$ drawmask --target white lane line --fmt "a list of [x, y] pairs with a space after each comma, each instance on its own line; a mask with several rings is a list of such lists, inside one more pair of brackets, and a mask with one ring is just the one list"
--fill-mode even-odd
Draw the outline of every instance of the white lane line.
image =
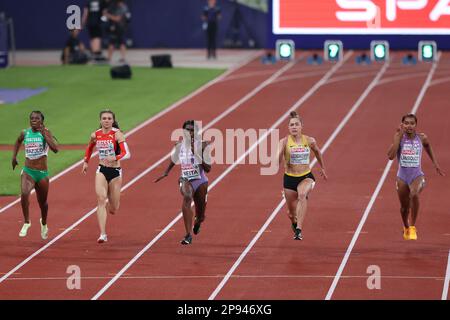
[[[217, 178], [214, 181], [208, 189], [211, 190], [249, 154], [289, 115], [289, 113], [297, 108], [313, 95], [346, 60], [352, 55], [352, 50], [346, 54], [343, 60], [336, 64], [306, 93], [278, 119], [264, 135], [259, 138], [257, 142], [253, 143], [251, 147], [243, 154]], [[96, 300], [108, 290], [135, 262], [159, 240], [175, 223], [181, 219], [183, 213], [179, 212], [177, 216], [153, 239], [119, 271], [115, 277], [110, 281], [100, 290], [95, 294], [92, 300]]]
[[[377, 75], [368, 86], [361, 96], [359, 98], [328, 139], [321, 150], [323, 154], [325, 153], [328, 148], [338, 135], [369, 94], [376, 85], [389, 66], [389, 63], [385, 63], [385, 64], [380, 70]], [[276, 208], [271, 214], [268, 219], [243, 252], [223, 279], [210, 296], [207, 300], [214, 300], [218, 294], [222, 289], [228, 281], [236, 269], [240, 264], [273, 219], [274, 219], [285, 203], [285, 199], [283, 198]], [[311, 164], [311, 168], [314, 167], [318, 160], [314, 159]]]
[[252, 77], [267, 75], [273, 72], [270, 70], [264, 70], [262, 71], [258, 71], [248, 72], [233, 76], [231, 76], [226, 79], [222, 80], [222, 82], [226, 81], [242, 79]]
[[[151, 123], [155, 121], [169, 112], [175, 109], [190, 99], [204, 91], [213, 85], [224, 80], [228, 75], [245, 65], [255, 58], [260, 53], [256, 53], [250, 57], [234, 67], [231, 68], [218, 77], [210, 81], [204, 85], [188, 95], [179, 100], [167, 108], [161, 111], [125, 134], [126, 138], [130, 136], [139, 130], [140, 130]], [[50, 182], [54, 181], [66, 174], [83, 163], [82, 159], [51, 178]], [[20, 202], [20, 198], [18, 198], [7, 205], [6, 205], [0, 209], [0, 214], [7, 210], [11, 207]], [[95, 157], [98, 153], [97, 151], [92, 154], [92, 157]], [[32, 194], [36, 191], [33, 189], [31, 193]]]
[[433, 82], [429, 85], [432, 86], [438, 85], [443, 83], [448, 82], [450, 81], [450, 77], [447, 77], [443, 78], [437, 79], [433, 81], [431, 81]]
[[299, 79], [312, 76], [324, 74], [322, 70], [318, 71], [319, 70], [313, 70], [315, 71], [305, 72], [305, 71], [282, 77], [281, 77], [274, 82], [274, 83], [278, 83], [292, 80]]
[[447, 265], [445, 277], [443, 289], [442, 296], [441, 300], [446, 300], [448, 299], [448, 295], [450, 278], [450, 249], [449, 251]]
[[[334, 292], [348, 260], [355, 244], [360, 234], [366, 220], [378, 195], [392, 165], [394, 161], [389, 160], [386, 165], [384, 171], [368, 204], [361, 219], [355, 234], [354, 234], [345, 254], [332, 283], [324, 300], [330, 300]], [[431, 82], [431, 80], [438, 64], [441, 54], [440, 52], [437, 57], [437, 60], [430, 69], [429, 73], [426, 79], [412, 109], [410, 113], [416, 113]]]
[[[121, 279], [138, 280], [154, 280], [167, 279], [171, 280], [188, 279], [219, 279], [224, 277], [226, 275], [216, 275], [138, 275], [134, 276], [130, 275], [125, 275], [121, 276]], [[330, 279], [334, 278], [334, 275], [294, 275], [232, 275], [231, 278], [238, 279]], [[432, 280], [443, 281], [444, 278], [437, 276], [401, 276], [383, 275], [382, 279], [403, 280]], [[48, 276], [50, 277], [11, 277], [6, 280], [9, 281], [36, 281], [67, 280], [67, 277], [61, 277], [53, 276], [55, 277]], [[114, 275], [106, 276], [81, 276], [79, 280], [107, 280], [112, 279]], [[367, 279], [367, 274], [365, 275], [352, 275], [342, 276], [342, 278], [351, 279]]]
[[[262, 83], [256, 88], [219, 115], [202, 129], [205, 130], [213, 125], [222, 118], [238, 108], [240, 106], [254, 96], [260, 91], [269, 85], [278, 77], [294, 65], [294, 63], [292, 62], [287, 64]], [[97, 207], [95, 207], [70, 226], [63, 232], [54, 238], [23, 261], [2, 277], [0, 279], [0, 284], [13, 273], [19, 269], [35, 257], [69, 232], [77, 226], [96, 211]], [[121, 193], [131, 186], [163, 162], [170, 157], [171, 151], [163, 157], [138, 175], [124, 186], [121, 189]]]
[[391, 76], [390, 78], [386, 78], [381, 81], [380, 81], [379, 85], [384, 85], [391, 82], [395, 82], [401, 80], [406, 80], [415, 77], [419, 77], [424, 76], [428, 74], [428, 72], [424, 71], [422, 72], [418, 72], [406, 74], [395, 76]]
[[347, 75], [343, 75], [329, 80], [327, 84], [331, 84], [337, 82], [354, 79], [358, 78], [362, 78], [372, 76], [377, 74], [377, 72], [375, 69], [374, 71], [363, 73], [359, 73]]
[[242, 253], [236, 261], [210, 296], [207, 300], [214, 300], [217, 295], [222, 289], [228, 281], [232, 276], [234, 272], [240, 264], [247, 254], [252, 248], [259, 238], [260, 238], [264, 231], [276, 216], [281, 209], [285, 203], [285, 199], [283, 199], [269, 217], [266, 221], [262, 227]]

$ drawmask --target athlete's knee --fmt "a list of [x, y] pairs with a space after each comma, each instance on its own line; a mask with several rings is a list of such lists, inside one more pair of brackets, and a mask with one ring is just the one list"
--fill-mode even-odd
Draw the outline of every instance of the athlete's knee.
[[41, 210], [48, 210], [48, 202], [46, 201], [43, 203], [39, 202], [39, 207], [40, 205]]
[[189, 203], [193, 201], [193, 194], [192, 190], [188, 187], [187, 186], [183, 186], [181, 190], [182, 196], [183, 196], [183, 200], [187, 202], [189, 201]]
[[289, 211], [287, 213], [289, 220], [294, 221], [292, 222], [296, 221], [296, 213]]
[[299, 192], [298, 193], [298, 200], [301, 201], [306, 201], [307, 199], [307, 197], [308, 193], [303, 191]]
[[107, 201], [107, 197], [102, 195], [103, 196], [97, 196], [98, 207], [99, 206], [104, 206], [102, 207], [106, 206]]
[[404, 207], [403, 205], [400, 209], [401, 213], [404, 214], [408, 213], [409, 209], [409, 207]]
[[118, 211], [120, 206], [119, 202], [118, 204], [114, 205], [109, 204], [108, 210], [110, 214], [116, 214]]
[[186, 205], [191, 205], [191, 204], [193, 200], [192, 194], [189, 192], [183, 192], [183, 203]]
[[201, 223], [206, 220], [205, 214], [204, 212], [200, 213], [196, 213], [196, 221]]
[[27, 199], [28, 201], [28, 198], [31, 192], [29, 191], [21, 191], [21, 198], [23, 199]]
[[202, 202], [203, 203], [198, 203], [194, 201], [195, 205], [195, 208], [196, 216], [204, 216], [206, 209], [206, 204]]

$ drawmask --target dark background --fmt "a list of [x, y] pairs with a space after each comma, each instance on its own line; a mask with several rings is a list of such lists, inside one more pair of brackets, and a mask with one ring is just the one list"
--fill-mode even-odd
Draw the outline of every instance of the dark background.
[[[126, 2], [131, 10], [132, 16], [129, 33], [134, 43], [134, 47], [141, 48], [200, 48], [205, 46], [206, 40], [202, 25], [201, 16], [206, 0], [128, 0]], [[66, 26], [66, 21], [69, 16], [66, 12], [68, 5], [78, 5], [83, 10], [86, 0], [0, 0], [0, 10], [6, 13], [7, 17], [12, 17], [14, 21], [16, 43], [17, 49], [54, 49], [63, 47], [68, 34]], [[256, 47], [264, 47], [266, 43], [266, 34], [267, 14], [238, 4], [243, 20], [247, 23], [249, 32], [243, 26], [239, 30], [239, 39], [244, 47], [248, 47], [248, 33], [252, 34]], [[236, 4], [228, 0], [217, 0], [222, 9], [222, 19], [219, 26], [218, 41], [219, 48], [223, 46], [227, 31], [232, 20]], [[81, 36], [82, 40], [87, 41], [87, 35], [84, 31]]]

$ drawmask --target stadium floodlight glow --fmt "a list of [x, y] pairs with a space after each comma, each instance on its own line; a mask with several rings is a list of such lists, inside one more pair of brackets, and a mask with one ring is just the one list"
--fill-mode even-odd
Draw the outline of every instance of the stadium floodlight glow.
[[295, 57], [295, 44], [293, 40], [280, 39], [276, 41], [276, 58], [279, 60], [293, 60]]
[[436, 59], [437, 46], [435, 41], [420, 41], [418, 45], [418, 55], [419, 61], [427, 61], [425, 62], [435, 61]]
[[330, 61], [338, 61], [342, 60], [343, 56], [343, 46], [342, 41], [338, 40], [326, 40], [324, 43], [324, 56], [325, 60]]
[[385, 61], [389, 60], [389, 44], [387, 41], [381, 40], [373, 40], [375, 41], [371, 41], [371, 60], [374, 61]]

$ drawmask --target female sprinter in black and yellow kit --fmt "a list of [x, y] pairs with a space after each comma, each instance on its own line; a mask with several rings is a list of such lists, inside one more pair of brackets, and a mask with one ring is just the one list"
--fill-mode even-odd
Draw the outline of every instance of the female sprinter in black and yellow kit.
[[297, 112], [291, 112], [288, 126], [289, 134], [288, 136], [280, 140], [278, 155], [280, 165], [284, 161], [285, 166], [284, 181], [283, 185], [284, 189], [284, 195], [287, 203], [289, 216], [291, 221], [295, 240], [302, 240], [302, 228], [307, 209], [307, 202], [310, 191], [314, 188], [315, 180], [310, 168], [310, 152], [312, 150], [316, 157], [321, 168], [320, 171], [325, 180], [327, 179], [322, 154], [314, 138], [306, 135], [302, 134], [302, 122]]

